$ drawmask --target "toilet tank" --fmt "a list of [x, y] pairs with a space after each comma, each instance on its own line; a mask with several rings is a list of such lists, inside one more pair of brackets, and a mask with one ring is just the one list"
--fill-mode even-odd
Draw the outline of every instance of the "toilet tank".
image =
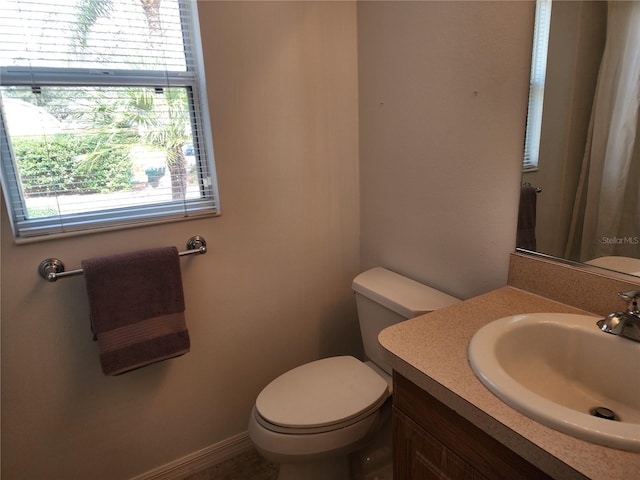
[[360, 327], [365, 353], [368, 358], [391, 375], [391, 367], [384, 362], [381, 347], [378, 341], [378, 335], [384, 328], [419, 315], [460, 302], [460, 300], [437, 290], [381, 267], [377, 267], [359, 274], [353, 281], [352, 287], [355, 293]]

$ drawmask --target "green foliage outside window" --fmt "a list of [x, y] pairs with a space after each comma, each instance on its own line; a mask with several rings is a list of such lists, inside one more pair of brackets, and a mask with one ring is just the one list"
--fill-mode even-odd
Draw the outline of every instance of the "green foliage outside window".
[[126, 141], [125, 135], [97, 135], [57, 134], [46, 137], [16, 137], [12, 139], [12, 145], [19, 169], [25, 195], [107, 193], [125, 190], [132, 188], [133, 164], [129, 154], [130, 147]]

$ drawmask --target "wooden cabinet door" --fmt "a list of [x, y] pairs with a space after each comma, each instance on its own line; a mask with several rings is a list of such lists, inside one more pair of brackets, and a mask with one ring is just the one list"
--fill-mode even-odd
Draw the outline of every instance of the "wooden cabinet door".
[[485, 480], [487, 479], [460, 457], [419, 426], [400, 411], [394, 408], [393, 413], [394, 445], [394, 480]]
[[475, 425], [404, 377], [394, 371], [394, 391], [393, 395], [394, 415], [394, 462], [396, 474], [394, 480], [444, 479], [465, 480], [487, 479], [492, 480], [552, 480], [549, 476], [483, 431]]

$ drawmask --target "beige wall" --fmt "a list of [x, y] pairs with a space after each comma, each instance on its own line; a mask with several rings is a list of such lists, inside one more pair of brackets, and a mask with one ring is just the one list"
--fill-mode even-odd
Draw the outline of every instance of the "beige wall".
[[534, 4], [530, 2], [363, 2], [358, 7], [361, 196], [361, 252], [363, 269], [376, 264], [390, 267], [459, 297], [466, 298], [506, 284], [509, 252], [514, 250], [517, 208], [527, 100], [533, 26]]
[[[307, 360], [339, 353], [361, 353], [350, 281], [359, 270], [375, 264], [389, 266], [464, 298], [506, 283], [507, 255], [513, 248], [533, 15], [532, 3], [345, 3], [225, 3], [204, 1], [200, 7], [223, 217], [19, 246], [13, 245], [4, 208], [2, 214], [2, 479], [68, 479], [123, 480], [243, 432], [257, 392], [276, 375]], [[206, 256], [182, 259], [192, 351], [186, 356], [115, 378], [104, 378], [99, 370], [96, 345], [90, 340], [83, 278], [71, 278], [49, 285], [34, 274], [40, 259], [56, 255], [74, 269], [83, 257], [169, 244], [181, 246], [193, 233], [205, 236], [211, 249]]]
[[[126, 479], [245, 431], [251, 406], [261, 388], [283, 371], [319, 357], [343, 353], [359, 354], [361, 349], [350, 282], [359, 269], [356, 9], [353, 3], [230, 4], [203, 2], [200, 11], [223, 216], [216, 218], [18, 246], [13, 244], [4, 205], [2, 211], [2, 479], [109, 480]], [[70, 269], [79, 268], [81, 258], [171, 244], [183, 250], [187, 239], [196, 233], [205, 237], [210, 248], [206, 256], [181, 259], [192, 348], [186, 356], [118, 377], [103, 377], [99, 366], [97, 346], [91, 339], [83, 278], [69, 278], [50, 285], [36, 275], [37, 264], [46, 257], [59, 257]]]

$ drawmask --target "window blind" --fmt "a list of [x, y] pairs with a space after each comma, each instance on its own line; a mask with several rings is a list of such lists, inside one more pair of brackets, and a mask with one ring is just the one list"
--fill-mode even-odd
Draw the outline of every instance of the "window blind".
[[537, 0], [535, 20], [529, 96], [523, 163], [523, 170], [531, 170], [537, 168], [538, 162], [541, 132], [547, 57], [552, 5], [552, 0]]
[[187, 71], [190, 54], [183, 49], [190, 47], [191, 41], [183, 42], [183, 33], [188, 37], [191, 33], [188, 24], [183, 25], [179, 2], [170, 0], [4, 0], [0, 6], [0, 27], [2, 31], [3, 43], [1, 47], [2, 65], [14, 65], [31, 67], [121, 69], [168, 71]]
[[16, 238], [24, 238], [210, 215], [218, 212], [212, 145], [206, 102], [195, 2], [173, 0], [4, 0], [0, 4], [0, 147], [3, 188]]

